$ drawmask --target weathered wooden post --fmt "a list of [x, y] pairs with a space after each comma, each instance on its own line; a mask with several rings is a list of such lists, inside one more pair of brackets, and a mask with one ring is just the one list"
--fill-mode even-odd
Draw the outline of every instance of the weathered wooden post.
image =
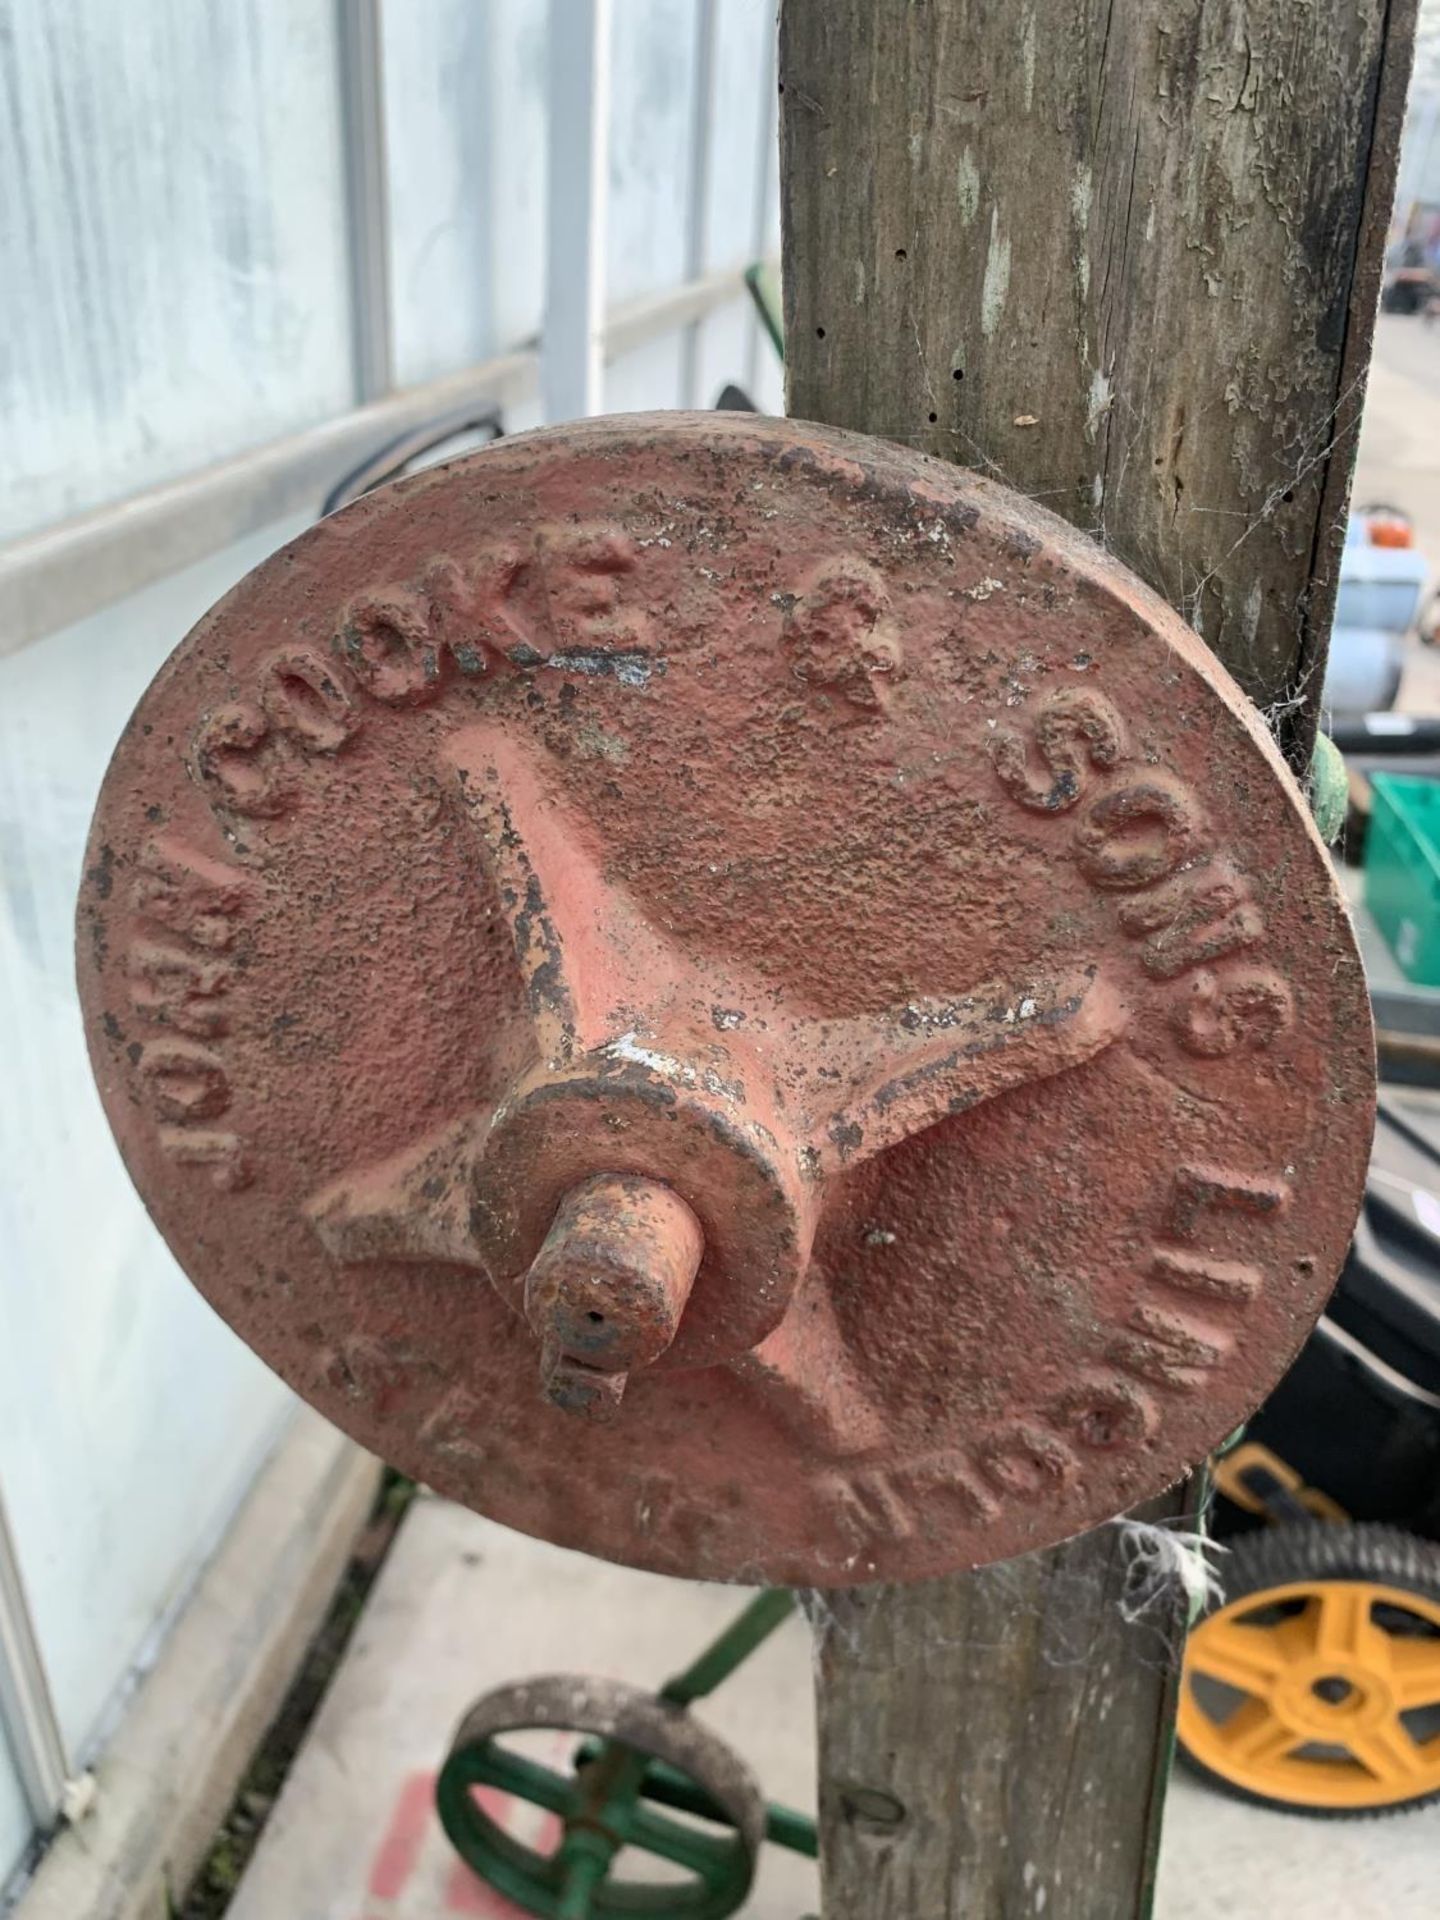
[[[780, 60], [789, 411], [915, 445], [1014, 485], [1099, 537], [1183, 612], [1266, 712], [1297, 772], [1305, 768], [1314, 730], [1413, 39], [1415, 0], [1359, 7], [1350, 0], [925, 0], [784, 0]], [[1115, 1920], [1147, 1909], [1167, 1763], [1178, 1609], [1137, 1630], [1121, 1618], [1125, 1536], [1109, 1527], [1050, 1552], [970, 1576], [829, 1597], [818, 1628], [822, 1859], [826, 1920], [976, 1920], [1043, 1912], [1052, 1920]]]

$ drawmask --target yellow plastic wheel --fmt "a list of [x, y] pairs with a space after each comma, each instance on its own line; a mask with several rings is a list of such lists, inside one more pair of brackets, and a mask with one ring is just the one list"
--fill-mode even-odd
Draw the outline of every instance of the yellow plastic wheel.
[[1181, 1753], [1199, 1772], [1232, 1793], [1285, 1810], [1327, 1816], [1370, 1815], [1413, 1808], [1440, 1795], [1440, 1549], [1396, 1528], [1315, 1524], [1243, 1536], [1221, 1568], [1226, 1597], [1191, 1630], [1184, 1660], [1178, 1730]]

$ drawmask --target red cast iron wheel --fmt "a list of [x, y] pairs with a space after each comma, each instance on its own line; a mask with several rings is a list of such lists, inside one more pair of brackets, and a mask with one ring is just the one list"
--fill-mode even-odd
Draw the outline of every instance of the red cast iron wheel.
[[1356, 1214], [1373, 1115], [1369, 1007], [1349, 927], [1303, 804], [1243, 695], [1178, 618], [1100, 550], [1017, 495], [903, 449], [792, 422], [673, 414], [595, 421], [521, 438], [384, 490], [315, 527], [250, 575], [184, 640], [147, 693], [118, 748], [98, 806], [78, 922], [80, 982], [97, 1081], [132, 1174], [176, 1255], [216, 1307], [286, 1380], [365, 1444], [483, 1513], [565, 1544], [671, 1573], [814, 1585], [930, 1575], [1052, 1543], [1159, 1490], [1244, 1417], [1297, 1351], [1333, 1280]]

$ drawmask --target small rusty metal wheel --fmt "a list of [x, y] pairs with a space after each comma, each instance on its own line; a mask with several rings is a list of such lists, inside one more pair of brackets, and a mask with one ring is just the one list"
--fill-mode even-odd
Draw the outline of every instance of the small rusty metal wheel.
[[1225, 1566], [1227, 1599], [1193, 1629], [1187, 1646], [1178, 1727], [1181, 1751], [1196, 1771], [1232, 1794], [1282, 1810], [1333, 1817], [1406, 1811], [1440, 1798], [1440, 1549], [1397, 1528], [1317, 1525], [1292, 1526], [1242, 1540]]
[[[450, 1841], [474, 1872], [528, 1912], [563, 1920], [589, 1915], [651, 1915], [673, 1920], [722, 1920], [741, 1906], [748, 1894], [766, 1825], [766, 1807], [748, 1769], [722, 1742], [679, 1707], [627, 1685], [586, 1676], [554, 1675], [499, 1688], [476, 1702], [461, 1721], [436, 1785], [437, 1809]], [[487, 1786], [556, 1814], [562, 1823], [561, 1843], [546, 1855], [502, 1830], [483, 1808], [473, 1790]], [[573, 1774], [560, 1773], [500, 1743], [503, 1737], [547, 1728], [591, 1737]], [[714, 1815], [705, 1826], [657, 1812], [646, 1791], [646, 1771], [652, 1759], [691, 1790], [677, 1797]], [[635, 1850], [683, 1870], [685, 1879], [610, 1879], [610, 1869], [623, 1850]]]

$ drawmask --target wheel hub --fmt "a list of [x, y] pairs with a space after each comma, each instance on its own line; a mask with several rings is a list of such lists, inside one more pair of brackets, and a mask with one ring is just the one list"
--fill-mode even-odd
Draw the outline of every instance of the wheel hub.
[[1277, 1716], [1301, 1733], [1320, 1741], [1334, 1738], [1338, 1727], [1353, 1729], [1377, 1725], [1395, 1713], [1395, 1703], [1381, 1673], [1353, 1668], [1337, 1671], [1332, 1659], [1331, 1663], [1299, 1663], [1276, 1690], [1273, 1703]]

